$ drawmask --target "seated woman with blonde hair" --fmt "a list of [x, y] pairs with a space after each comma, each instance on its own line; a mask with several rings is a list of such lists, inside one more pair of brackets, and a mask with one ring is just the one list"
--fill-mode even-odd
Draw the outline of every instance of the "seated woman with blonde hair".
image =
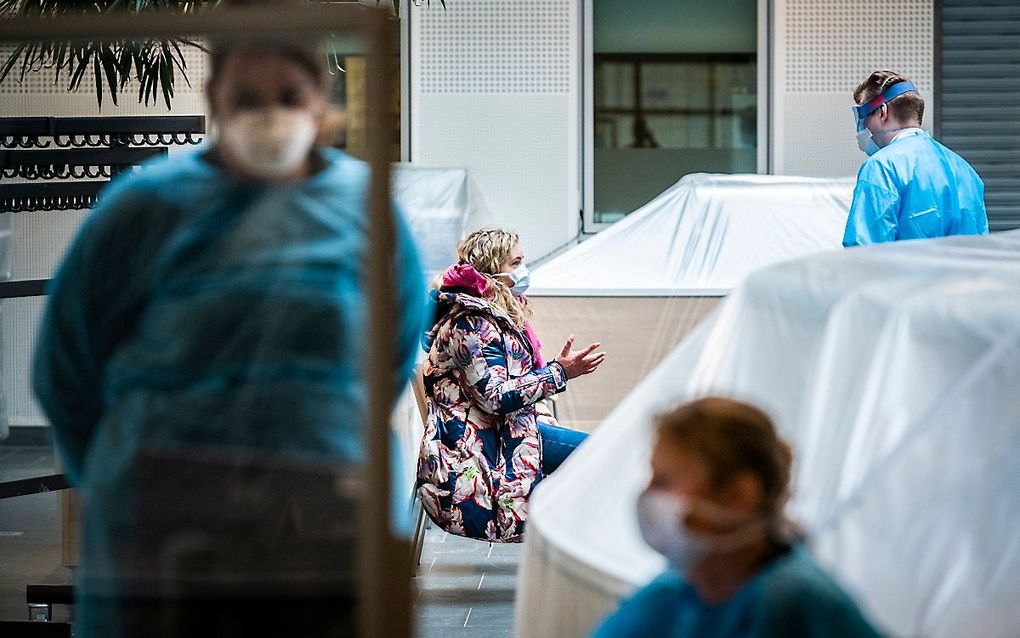
[[571, 336], [555, 360], [544, 362], [541, 346], [530, 324], [531, 311], [524, 295], [529, 279], [517, 235], [502, 229], [483, 229], [471, 234], [456, 246], [459, 262], [440, 277], [432, 294], [436, 305], [435, 322], [423, 341], [429, 353], [422, 368], [428, 413], [418, 464], [418, 488], [424, 508], [432, 520], [448, 533], [490, 541], [517, 542], [524, 531], [529, 495], [543, 476], [554, 471], [588, 435], [562, 427], [538, 406], [542, 401], [566, 389], [567, 380], [594, 372], [605, 358], [597, 343], [573, 352]]

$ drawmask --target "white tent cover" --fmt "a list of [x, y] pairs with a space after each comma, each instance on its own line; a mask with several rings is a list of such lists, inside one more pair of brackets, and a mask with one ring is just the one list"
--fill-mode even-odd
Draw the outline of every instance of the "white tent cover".
[[[394, 165], [392, 185], [393, 198], [404, 214], [419, 250], [427, 283], [456, 261], [456, 243], [469, 232], [492, 223], [491, 214], [480, 191], [466, 169], [424, 167], [413, 164]], [[407, 500], [413, 496], [415, 470], [423, 427], [417, 406], [409, 386], [398, 401], [391, 417], [395, 445], [393, 451], [397, 468], [404, 475], [395, 479], [406, 486], [406, 496], [396, 493], [395, 511], [403, 516]]]
[[456, 261], [456, 243], [469, 232], [492, 223], [492, 216], [480, 191], [466, 169], [424, 167], [412, 164], [399, 164], [394, 166], [392, 185], [393, 197], [404, 213], [420, 251], [424, 269], [429, 281]]
[[640, 539], [634, 511], [636, 497], [646, 484], [652, 417], [680, 401], [713, 393], [742, 398], [766, 408], [796, 450], [793, 515], [809, 532], [813, 551], [859, 601], [878, 625], [896, 636], [1020, 636], [1020, 379], [1020, 231], [993, 235], [904, 242], [821, 254], [780, 264], [752, 275], [607, 417], [591, 438], [554, 475], [540, 485], [533, 499], [518, 595], [517, 628], [519, 636], [582, 635], [598, 620], [592, 598], [608, 602], [649, 581], [665, 564]]
[[529, 295], [536, 296], [627, 296], [722, 295], [739, 284], [751, 272], [774, 263], [822, 251], [840, 249], [852, 196], [853, 180], [756, 175], [689, 174], [640, 209], [595, 236], [534, 269]]

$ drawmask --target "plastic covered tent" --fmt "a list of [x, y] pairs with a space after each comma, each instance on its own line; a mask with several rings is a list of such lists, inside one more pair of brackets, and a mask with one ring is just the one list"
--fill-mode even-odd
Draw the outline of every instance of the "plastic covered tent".
[[593, 238], [557, 256], [533, 271], [530, 296], [659, 296], [722, 295], [735, 286], [750, 272], [776, 262], [825, 250], [840, 249], [853, 189], [853, 179], [824, 179], [760, 175], [723, 175], [698, 173], [685, 176], [653, 200]]
[[419, 247], [424, 268], [429, 279], [439, 274], [456, 261], [456, 243], [469, 232], [491, 223], [491, 214], [480, 191], [466, 169], [421, 167], [413, 164], [398, 164], [393, 167], [393, 197], [404, 212]]
[[773, 266], [751, 276], [609, 415], [589, 441], [535, 491], [517, 597], [516, 632], [524, 636], [578, 636], [586, 634], [625, 594], [651, 579], [665, 564], [641, 542], [634, 512], [636, 496], [646, 483], [652, 417], [678, 402], [712, 393], [750, 400], [769, 411], [796, 451], [792, 514], [808, 531], [813, 551], [857, 599], [874, 621], [892, 635], [957, 636], [1020, 636], [1020, 534], [1020, 281], [1020, 231], [987, 236], [903, 242], [822, 254]]
[[570, 390], [556, 399], [560, 415], [572, 428], [591, 429], [716, 305], [721, 297], [754, 270], [780, 261], [827, 250], [842, 250], [841, 241], [852, 195], [853, 180], [773, 176], [693, 174], [685, 177], [643, 207], [592, 238], [535, 268], [529, 293], [535, 315], [534, 326], [552, 354], [570, 334], [577, 334], [578, 343], [602, 342], [609, 357], [599, 373], [573, 383]]

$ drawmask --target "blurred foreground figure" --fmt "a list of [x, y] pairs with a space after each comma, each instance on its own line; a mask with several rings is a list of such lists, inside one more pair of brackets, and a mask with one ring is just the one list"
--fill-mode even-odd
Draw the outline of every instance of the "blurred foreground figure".
[[[71, 247], [54, 281], [35, 356], [34, 389], [52, 426], [65, 469], [82, 490], [85, 515], [76, 615], [78, 636], [257, 635], [347, 635], [354, 632], [355, 502], [362, 492], [349, 470], [363, 461], [363, 429], [366, 417], [365, 344], [368, 167], [340, 152], [317, 147], [329, 85], [325, 54], [314, 46], [252, 41], [215, 44], [206, 93], [219, 136], [209, 149], [149, 166], [109, 187]], [[409, 376], [423, 320], [425, 291], [418, 259], [403, 222], [398, 219], [394, 279], [386, 293], [395, 295], [399, 311], [391, 323], [398, 357], [391, 362], [394, 396]]]
[[651, 459], [652, 478], [638, 502], [638, 523], [646, 543], [668, 559], [668, 570], [627, 600], [595, 633], [599, 638], [653, 636], [668, 638], [729, 637], [871, 638], [878, 635], [848, 595], [815, 563], [795, 527], [785, 518], [784, 507], [788, 498], [792, 453], [765, 414], [749, 405], [722, 398], [706, 398], [683, 406], [661, 417]]

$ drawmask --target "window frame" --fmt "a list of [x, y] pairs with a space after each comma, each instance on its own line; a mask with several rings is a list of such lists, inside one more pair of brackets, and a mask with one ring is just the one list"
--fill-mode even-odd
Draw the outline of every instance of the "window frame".
[[[583, 0], [581, 23], [581, 40], [582, 44], [580, 101], [579, 105], [581, 126], [580, 153], [581, 235], [591, 235], [610, 227], [614, 222], [595, 222], [594, 191], [594, 140], [595, 134], [594, 75], [595, 59], [594, 55], [593, 0]], [[772, 39], [771, 18], [774, 0], [757, 0], [758, 31], [757, 36], [757, 174], [771, 174], [770, 158], [771, 120], [771, 47]]]

